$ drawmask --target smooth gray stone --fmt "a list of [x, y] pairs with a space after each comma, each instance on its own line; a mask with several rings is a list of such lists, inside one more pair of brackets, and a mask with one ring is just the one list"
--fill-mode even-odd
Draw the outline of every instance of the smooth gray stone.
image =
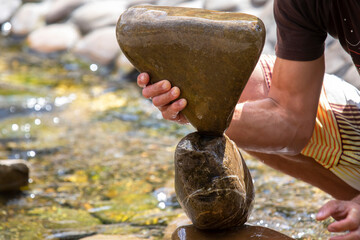
[[22, 3], [21, 0], [0, 0], [0, 25], [5, 22], [9, 20], [13, 14], [14, 14], [18, 7], [20, 7], [21, 3]]
[[0, 192], [9, 191], [17, 191], [21, 189], [21, 187], [27, 186], [28, 185], [29, 173], [29, 168], [28, 163], [24, 160], [0, 160]]
[[99, 28], [112, 25], [116, 25], [117, 21], [119, 17], [126, 9], [126, 1], [106, 0], [100, 1], [90, 2], [78, 8], [71, 14], [70, 21], [76, 24], [80, 28], [81, 32], [86, 33], [90, 32]]
[[23, 5], [22, 5], [12, 18], [11, 17], [12, 30], [11, 30], [13, 35], [22, 36], [29, 34], [32, 31], [40, 27], [45, 25], [45, 16], [48, 9], [48, 4], [46, 3], [27, 3]]
[[73, 11], [74, 10], [85, 3], [91, 1], [89, 0], [53, 0], [50, 5], [50, 9], [46, 15], [46, 22], [49, 23], [53, 23], [58, 22], [67, 18]]
[[83, 38], [79, 41], [77, 43], [73, 49], [74, 53], [89, 60], [93, 62], [104, 66], [109, 64], [116, 59], [120, 52], [116, 39], [115, 30], [115, 26], [108, 27], [104, 27], [96, 30], [88, 34]]
[[45, 53], [49, 53], [67, 50], [73, 47], [73, 46], [81, 37], [79, 29], [74, 24], [68, 23], [63, 24], [54, 24], [42, 27], [30, 33], [27, 39], [28, 44], [30, 48], [38, 52]]

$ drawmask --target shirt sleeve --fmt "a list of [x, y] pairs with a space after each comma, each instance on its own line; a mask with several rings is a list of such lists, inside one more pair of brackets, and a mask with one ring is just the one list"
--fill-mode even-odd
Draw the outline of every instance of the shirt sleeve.
[[326, 30], [321, 26], [324, 19], [321, 19], [321, 15], [318, 7], [316, 3], [318, 1], [310, 0], [274, 0], [274, 15], [277, 26], [277, 43], [275, 48], [277, 57], [289, 60], [302, 61], [310, 61], [321, 57], [324, 51], [324, 44], [327, 34]]

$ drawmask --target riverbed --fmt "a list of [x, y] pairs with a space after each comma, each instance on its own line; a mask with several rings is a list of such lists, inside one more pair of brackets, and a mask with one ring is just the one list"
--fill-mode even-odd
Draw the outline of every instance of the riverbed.
[[[136, 87], [133, 77], [120, 77], [118, 73], [110, 69], [92, 68], [91, 64], [81, 61], [67, 52], [49, 56], [40, 56], [33, 53], [20, 43], [16, 45], [13, 40], [0, 38], [0, 159], [25, 159], [31, 166], [29, 185], [20, 192], [0, 195], [0, 239], [80, 239], [84, 237], [99, 234], [123, 236], [124, 239], [151, 239], [158, 240], [167, 238], [166, 231], [183, 213], [176, 200], [173, 183], [174, 177], [173, 155], [176, 145], [182, 137], [194, 130], [190, 125], [182, 126], [163, 120], [160, 113], [152, 106], [150, 101], [141, 97], [140, 89]], [[316, 222], [315, 217], [318, 208], [332, 197], [315, 188], [271, 169], [244, 153], [247, 164], [251, 171], [256, 189], [256, 198], [253, 212], [248, 223], [268, 227], [297, 239], [327, 239], [330, 235], [325, 228], [330, 222]]]

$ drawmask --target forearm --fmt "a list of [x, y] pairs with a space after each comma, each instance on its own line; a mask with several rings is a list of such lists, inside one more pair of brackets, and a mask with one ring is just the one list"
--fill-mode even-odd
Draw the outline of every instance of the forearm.
[[283, 108], [271, 98], [265, 98], [265, 99], [249, 102], [241, 103], [237, 105], [229, 128], [227, 129], [226, 134], [241, 148], [248, 151], [252, 151], [276, 154], [298, 154], [306, 144], [311, 136], [311, 131], [302, 131], [302, 129], [307, 129], [315, 124], [312, 122], [305, 122], [298, 119], [294, 114]]

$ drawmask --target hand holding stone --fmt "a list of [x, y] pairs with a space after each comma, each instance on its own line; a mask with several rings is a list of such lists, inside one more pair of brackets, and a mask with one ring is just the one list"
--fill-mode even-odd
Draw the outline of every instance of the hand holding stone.
[[181, 112], [185, 107], [188, 102], [184, 99], [178, 99], [180, 95], [180, 90], [177, 86], [171, 87], [171, 83], [167, 80], [163, 80], [153, 84], [149, 85], [150, 79], [148, 73], [142, 73], [137, 77], [137, 82], [138, 86], [143, 88], [142, 94], [146, 98], [152, 99], [153, 104], [161, 111], [163, 118], [168, 120], [175, 121], [179, 123], [184, 124], [188, 123], [188, 121]]

